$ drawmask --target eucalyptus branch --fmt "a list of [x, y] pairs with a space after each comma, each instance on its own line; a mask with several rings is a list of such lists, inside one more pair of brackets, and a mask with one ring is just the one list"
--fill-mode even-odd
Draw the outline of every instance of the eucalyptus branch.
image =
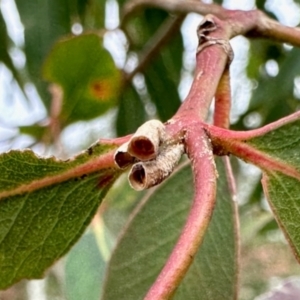
[[[299, 172], [290, 166], [285, 166], [280, 162], [269, 159], [259, 151], [248, 145], [234, 135], [230, 138], [229, 123], [230, 101], [230, 90], [228, 65], [232, 58], [232, 51], [228, 40], [239, 34], [255, 36], [273, 37], [279, 32], [278, 37], [282, 36], [288, 39], [288, 34], [281, 34], [287, 27], [275, 23], [258, 11], [243, 12], [225, 10], [218, 6], [205, 4], [193, 1], [182, 2], [172, 1], [159, 2], [155, 0], [150, 2], [146, 1], [139, 1], [129, 2], [135, 6], [128, 8], [127, 13], [131, 12], [145, 4], [162, 8], [175, 3], [186, 8], [186, 3], [193, 3], [193, 12], [198, 4], [202, 11], [208, 10], [219, 16], [207, 15], [202, 21], [197, 31], [199, 44], [196, 55], [196, 69], [191, 89], [187, 97], [173, 118], [166, 123], [164, 129], [165, 139], [160, 143], [161, 138], [154, 139], [138, 137], [137, 150], [132, 151], [131, 140], [127, 145], [119, 147], [119, 152], [124, 159], [127, 167], [127, 153], [140, 160], [145, 156], [135, 155], [141, 150], [145, 152], [150, 160], [133, 165], [130, 175], [131, 185], [138, 189], [148, 188], [160, 182], [169, 175], [174, 166], [178, 161], [182, 150], [178, 151], [175, 159], [171, 161], [171, 168], [159, 168], [169, 156], [161, 156], [163, 145], [176, 145], [183, 146], [191, 161], [193, 170], [195, 191], [193, 204], [182, 232], [166, 264], [145, 297], [146, 300], [154, 299], [161, 300], [171, 298], [188, 270], [198, 249], [202, 242], [214, 208], [216, 192], [216, 173], [213, 154], [224, 155], [231, 153], [257, 164], [263, 169], [276, 170], [284, 170], [287, 175], [300, 179]], [[230, 190], [233, 198], [235, 197], [235, 185], [232, 174], [229, 158], [224, 158]], [[215, 126], [209, 125], [205, 123], [212, 100], [216, 96]], [[238, 221], [236, 217], [235, 227], [237, 240], [238, 238]], [[169, 6], [169, 10], [178, 11], [178, 6]], [[239, 256], [239, 247], [237, 246], [235, 255]], [[150, 140], [151, 146], [147, 147]], [[147, 154], [149, 148], [151, 153]], [[183, 10], [179, 12], [187, 12]]]
[[212, 101], [229, 58], [232, 54], [228, 39], [229, 39], [231, 30], [230, 26], [226, 23], [211, 15], [208, 15], [199, 26], [198, 33], [199, 45], [196, 56], [196, 67], [194, 79], [192, 86], [188, 95], [176, 114], [173, 118], [173, 120], [185, 117], [189, 118], [193, 117], [202, 121], [206, 119], [208, 111]]
[[195, 12], [204, 15], [209, 14], [213, 14], [217, 16], [223, 15], [225, 11], [221, 6], [213, 4], [205, 4], [197, 0], [189, 0], [185, 1], [177, 0], [167, 0], [163, 1], [157, 0], [132, 0], [127, 2], [124, 6], [122, 19], [127, 20], [130, 16], [138, 11], [147, 7], [154, 7], [166, 10], [173, 13], [184, 13]]
[[201, 15], [212, 14], [223, 20], [229, 20], [233, 28], [231, 38], [238, 35], [245, 35], [249, 37], [260, 37], [274, 39], [281, 42], [285, 42], [295, 46], [300, 46], [300, 28], [296, 28], [285, 26], [270, 18], [265, 14], [258, 10], [245, 11], [235, 10], [227, 10], [215, 4], [205, 4], [195, 0], [189, 0], [185, 1], [177, 0], [168, 0], [164, 1], [156, 0], [134, 0], [127, 2], [124, 8], [124, 17], [128, 18], [130, 14], [131, 14], [138, 10], [148, 6], [161, 8], [174, 13], [186, 13], [193, 12], [201, 14]]
[[195, 193], [192, 207], [183, 230], [168, 260], [160, 274], [146, 296], [145, 300], [156, 299], [170, 299], [188, 270], [198, 249], [202, 242], [213, 211], [216, 193], [216, 178], [217, 176], [210, 142], [205, 132], [199, 123], [206, 118], [210, 104], [228, 61], [228, 56], [231, 56], [230, 47], [227, 39], [230, 31], [224, 22], [212, 16], [207, 16], [199, 26], [198, 32], [199, 44], [197, 55], [197, 62], [195, 78], [189, 94], [174, 118], [167, 123], [166, 130], [169, 136], [177, 136], [179, 140], [183, 129], [184, 133], [183, 139], [186, 151], [191, 161], [193, 170], [194, 178]]
[[186, 136], [187, 151], [192, 163], [194, 178], [195, 193], [193, 203], [186, 223], [178, 241], [172, 252], [172, 253], [160, 274], [144, 299], [147, 300], [158, 300], [169, 299], [174, 293], [186, 273], [194, 258], [198, 249], [204, 238], [205, 232], [211, 218], [215, 202], [216, 190], [216, 172], [212, 153], [208, 139], [204, 131], [195, 126]]

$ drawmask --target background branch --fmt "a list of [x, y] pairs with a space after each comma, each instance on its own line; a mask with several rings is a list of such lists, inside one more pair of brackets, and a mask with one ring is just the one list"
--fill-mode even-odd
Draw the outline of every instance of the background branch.
[[[139, 55], [139, 60], [138, 64], [132, 72], [125, 74], [124, 78], [125, 82], [130, 82], [137, 73], [143, 71], [152, 59], [159, 53], [161, 49], [174, 35], [180, 28], [181, 24], [185, 17], [185, 14], [180, 14], [176, 16], [169, 16], [147, 43], [142, 51]], [[122, 26], [124, 27], [124, 22]]]
[[300, 46], [300, 28], [297, 28], [285, 26], [270, 18], [262, 12], [258, 10], [245, 11], [235, 10], [227, 10], [215, 4], [207, 4], [194, 0], [180, 1], [182, 0], [168, 0], [164, 1], [156, 0], [132, 0], [125, 5], [124, 10], [123, 18], [127, 19], [130, 15], [138, 10], [148, 6], [161, 8], [174, 13], [186, 13], [193, 12], [201, 14], [201, 15], [212, 14], [223, 20], [227, 20], [231, 24], [232, 30], [231, 38], [238, 35], [245, 35], [248, 37], [260, 37], [274, 39], [281, 42], [285, 42], [295, 46]]

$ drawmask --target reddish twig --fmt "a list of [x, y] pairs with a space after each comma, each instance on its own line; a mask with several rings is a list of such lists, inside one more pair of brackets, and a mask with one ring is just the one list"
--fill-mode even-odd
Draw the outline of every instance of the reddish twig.
[[169, 121], [166, 128], [169, 135], [173, 137], [177, 136], [179, 142], [184, 139], [186, 150], [192, 163], [195, 189], [195, 194], [192, 207], [183, 230], [176, 245], [173, 250], [166, 264], [158, 277], [146, 296], [146, 300], [159, 299], [169, 299], [174, 293], [189, 268], [198, 249], [202, 242], [213, 211], [216, 193], [216, 173], [213, 155], [211, 149], [211, 145], [206, 133], [199, 124], [199, 120], [205, 120], [213, 97], [228, 60], [228, 43], [227, 39], [230, 32], [230, 28], [220, 20], [212, 16], [207, 16], [200, 25], [198, 30], [199, 44], [197, 55], [197, 64], [195, 78], [189, 94], [187, 98], [172, 120]]
[[221, 78], [216, 92], [215, 99], [214, 121], [214, 125], [220, 127], [225, 128], [229, 128], [230, 122], [230, 118], [231, 98], [230, 77], [229, 72], [229, 68], [226, 68]]
[[160, 27], [147, 43], [141, 53], [139, 53], [139, 62], [135, 69], [128, 74], [124, 74], [124, 78], [125, 82], [130, 82], [137, 73], [143, 71], [149, 63], [159, 52], [164, 45], [173, 37], [176, 32], [178, 32], [181, 25], [186, 15], [180, 14], [181, 15], [169, 17]]
[[188, 131], [186, 138], [187, 151], [192, 163], [194, 178], [195, 193], [192, 207], [189, 214], [188, 218], [180, 237], [167, 262], [160, 274], [146, 296], [144, 300], [163, 299], [170, 299], [190, 266], [203, 239], [212, 214], [215, 201], [216, 191], [216, 173], [213, 156], [207, 136], [203, 130], [196, 127]]
[[210, 15], [208, 15], [199, 26], [198, 35], [200, 42], [197, 52], [196, 61], [196, 67], [194, 79], [189, 94], [176, 114], [173, 118], [173, 120], [180, 119], [197, 119], [202, 121], [206, 119], [211, 102], [216, 92], [217, 87], [228, 61], [228, 55], [230, 55], [230, 48], [228, 40], [230, 36], [231, 28], [224, 22]]
[[148, 6], [161, 8], [174, 13], [184, 13], [195, 12], [201, 14], [201, 15], [212, 14], [223, 20], [227, 20], [227, 22], [231, 24], [232, 30], [232, 37], [239, 35], [245, 35], [249, 37], [261, 37], [288, 43], [295, 46], [300, 46], [300, 28], [296, 28], [285, 26], [270, 18], [262, 12], [258, 10], [245, 11], [233, 10], [227, 10], [216, 4], [205, 4], [197, 0], [167, 0], [163, 1], [159, 0], [133, 0], [126, 3], [124, 7], [124, 18], [128, 18], [133, 13], [138, 10]]

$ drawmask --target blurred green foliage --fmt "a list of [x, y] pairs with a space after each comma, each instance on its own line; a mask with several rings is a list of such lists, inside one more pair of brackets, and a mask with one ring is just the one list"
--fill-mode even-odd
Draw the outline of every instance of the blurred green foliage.
[[[8, 29], [0, 10], [0, 60], [11, 73], [18, 86], [23, 90], [25, 85], [29, 83], [34, 85], [46, 110], [48, 119], [54, 118], [60, 125], [60, 130], [67, 128], [71, 123], [100, 117], [109, 110], [116, 111], [116, 117], [112, 120], [115, 131], [119, 136], [131, 133], [141, 124], [149, 118], [157, 117], [165, 121], [175, 113], [181, 102], [178, 88], [184, 68], [183, 61], [183, 41], [180, 31], [173, 32], [170, 40], [147, 63], [138, 75], [143, 78], [141, 86], [134, 81], [130, 83], [124, 79], [132, 57], [140, 57], [149, 41], [164, 25], [170, 16], [167, 12], [157, 9], [146, 9], [135, 14], [122, 28], [126, 41], [125, 45], [117, 50], [125, 57], [125, 63], [116, 65], [116, 57], [104, 47], [109, 32], [105, 29], [106, 20], [110, 18], [107, 7], [113, 1], [97, 0], [60, 0], [30, 1], [14, 0], [24, 28], [24, 45], [15, 45], [8, 33]], [[246, 72], [253, 84], [249, 107], [231, 127], [237, 130], [245, 130], [249, 129], [245, 120], [254, 113], [259, 117], [259, 125], [264, 125], [299, 109], [299, 96], [295, 91], [295, 81], [300, 75], [299, 49], [291, 48], [272, 41], [251, 40]], [[271, 270], [258, 284], [257, 277], [257, 269], [263, 270], [263, 256], [253, 258], [249, 253], [256, 255], [257, 243], [263, 247], [270, 248], [275, 245], [281, 249], [285, 247], [281, 239], [271, 242], [269, 237], [274, 231], [278, 232], [277, 225], [263, 206], [263, 197], [260, 182], [252, 184], [240, 208], [242, 224], [242, 230], [248, 238], [242, 245], [242, 268], [254, 260], [254, 266], [259, 260], [259, 268], [246, 272], [242, 269], [242, 299], [249, 299], [267, 288], [268, 279], [272, 274]], [[84, 282], [80, 276], [75, 276], [79, 272], [95, 272], [89, 266], [105, 265], [101, 252], [88, 256], [88, 267], [75, 262], [82, 259], [84, 248], [89, 251], [98, 247], [92, 232], [88, 232], [69, 255], [66, 265], [63, 265], [65, 275], [61, 277], [59, 267], [55, 266], [49, 273], [45, 280], [50, 291], [47, 299], [51, 299], [50, 295], [55, 294], [58, 299], [77, 299], [72, 290], [75, 285], [77, 295], [89, 288], [96, 278], [103, 278], [102, 268], [96, 276], [87, 276]], [[129, 190], [126, 182], [118, 181], [116, 186], [110, 192], [102, 208], [110, 238], [114, 243], [119, 232], [141, 195]], [[47, 127], [50, 122], [26, 125], [19, 124], [19, 134], [31, 135], [36, 144], [41, 144], [51, 148], [53, 139], [47, 137], [54, 133]], [[10, 51], [15, 46], [25, 53], [26, 63], [23, 68], [16, 68], [10, 55]], [[274, 276], [286, 276], [300, 273], [293, 266], [293, 259], [288, 257], [283, 273], [275, 267]], [[63, 92], [61, 107], [55, 112], [55, 94], [49, 92], [49, 85], [54, 83], [59, 85]], [[11, 288], [17, 299], [27, 299], [24, 282]], [[275, 77], [267, 71], [266, 65], [271, 59], [278, 67], [278, 73]], [[89, 299], [97, 299], [102, 285], [98, 282], [94, 292], [89, 295]], [[265, 7], [266, 0], [256, 0], [256, 6], [269, 14]], [[236, 177], [247, 179], [243, 174], [242, 168], [237, 164], [235, 170]], [[270, 216], [260, 223], [260, 229], [252, 225], [266, 215]], [[125, 0], [117, 0], [121, 11]], [[52, 290], [53, 285], [59, 292], [58, 297]], [[116, 39], [120, 39], [120, 32], [118, 28]], [[285, 254], [280, 254], [281, 259], [285, 260]], [[79, 28], [79, 32], [73, 29], [75, 25]], [[0, 295], [5, 299], [7, 292]], [[277, 252], [270, 255], [276, 258]]]

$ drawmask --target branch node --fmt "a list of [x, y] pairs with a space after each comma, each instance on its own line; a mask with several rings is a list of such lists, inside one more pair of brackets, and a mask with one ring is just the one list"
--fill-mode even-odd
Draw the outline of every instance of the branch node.
[[216, 37], [213, 37], [209, 36], [210, 33], [217, 30], [218, 28], [213, 16], [211, 15], [207, 15], [202, 21], [199, 25], [197, 31], [197, 35], [199, 40], [199, 44], [197, 50], [197, 54], [198, 54], [205, 48], [209, 46], [216, 45], [221, 45], [228, 57], [228, 64], [229, 62], [230, 64], [233, 59], [233, 51], [229, 42], [229, 40]]

